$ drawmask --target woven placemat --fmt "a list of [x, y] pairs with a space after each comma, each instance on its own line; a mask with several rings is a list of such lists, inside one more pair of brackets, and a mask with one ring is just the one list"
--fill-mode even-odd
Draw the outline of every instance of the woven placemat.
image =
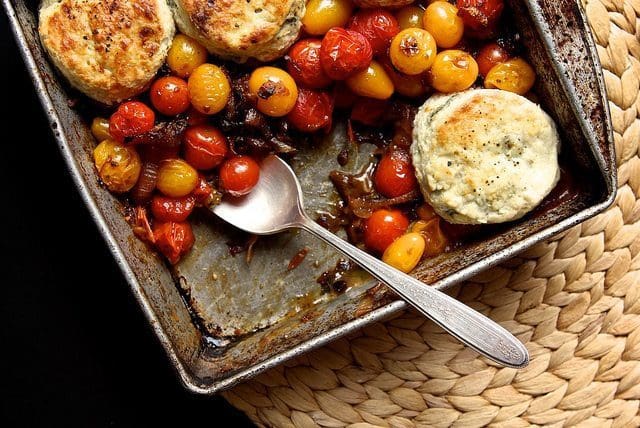
[[640, 141], [640, 0], [586, 0], [586, 11], [597, 42], [612, 111], [617, 156], [619, 193], [612, 209], [497, 267], [452, 290], [461, 300], [499, 322], [526, 343], [532, 358], [529, 366], [522, 370], [498, 367], [464, 347], [432, 323], [410, 310], [395, 319], [374, 325], [270, 371], [223, 394], [227, 400], [262, 427], [389, 427], [446, 426], [467, 427], [494, 426], [517, 427], [529, 425], [615, 427], [640, 426], [640, 159], [637, 152]]

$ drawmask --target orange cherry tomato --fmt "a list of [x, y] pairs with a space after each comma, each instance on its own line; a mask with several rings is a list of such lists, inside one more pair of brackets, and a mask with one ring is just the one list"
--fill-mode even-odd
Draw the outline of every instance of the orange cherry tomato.
[[509, 53], [503, 48], [496, 43], [492, 42], [487, 44], [481, 48], [477, 55], [476, 60], [478, 64], [479, 73], [484, 79], [494, 65], [507, 61], [510, 57]]
[[504, 8], [504, 0], [457, 0], [458, 14], [463, 20], [466, 34], [473, 37], [484, 39], [489, 38], [494, 35], [497, 28], [498, 21]]
[[374, 185], [379, 193], [388, 198], [392, 198], [400, 196], [418, 189], [418, 187], [413, 166], [411, 162], [409, 154], [405, 151], [400, 149], [395, 149], [384, 155], [378, 164], [374, 176]]
[[320, 57], [322, 66], [326, 74], [331, 78], [335, 80], [343, 80], [354, 74], [367, 68], [371, 62], [373, 55], [372, 47], [367, 38], [358, 32], [337, 27], [329, 30], [325, 35], [322, 42], [320, 52]]
[[199, 125], [188, 128], [185, 132], [184, 137], [184, 156], [186, 161], [195, 168], [201, 170], [206, 170], [214, 168], [220, 164], [226, 156], [228, 151], [228, 144], [224, 135], [215, 127], [208, 125]]
[[167, 258], [170, 263], [176, 265], [184, 254], [186, 254], [192, 247], [195, 240], [190, 224], [187, 222], [176, 222], [171, 221], [167, 222], [154, 222], [153, 235], [156, 248]]
[[287, 65], [287, 69], [289, 73], [298, 84], [311, 88], [322, 88], [331, 84], [331, 79], [327, 76], [322, 67], [320, 60], [320, 49], [322, 41], [319, 39], [305, 39], [299, 41], [291, 47], [287, 56], [285, 57]]
[[168, 116], [173, 116], [185, 112], [190, 106], [188, 86], [186, 81], [177, 77], [171, 76], [158, 78], [152, 85], [150, 91], [150, 100], [155, 109], [162, 114]]
[[398, 22], [394, 15], [385, 9], [360, 9], [351, 19], [347, 27], [350, 30], [356, 31], [365, 36], [369, 42], [373, 50], [373, 55], [378, 55], [385, 54], [391, 42], [391, 39], [400, 31]]
[[220, 188], [233, 196], [241, 196], [249, 193], [258, 182], [260, 173], [260, 168], [257, 162], [248, 156], [237, 156], [224, 162], [220, 168], [219, 178], [220, 182]]
[[333, 108], [333, 102], [332, 98], [327, 92], [301, 88], [299, 91], [297, 100], [293, 109], [287, 116], [288, 121], [297, 129], [303, 132], [314, 132], [322, 129], [329, 130], [331, 127]]
[[186, 220], [195, 207], [196, 198], [191, 195], [185, 197], [177, 198], [172, 198], [160, 195], [155, 195], [151, 202], [151, 211], [155, 219], [156, 219], [162, 222], [167, 222], [171, 221], [176, 222], [181, 222]]
[[121, 104], [111, 116], [109, 123], [109, 134], [118, 141], [122, 142], [127, 138], [142, 134], [149, 131], [153, 128], [155, 121], [155, 112], [142, 102], [134, 101], [130, 101]]
[[400, 236], [404, 234], [409, 225], [409, 220], [400, 210], [393, 210], [381, 209], [374, 212], [365, 222], [364, 235], [364, 243], [370, 250], [383, 253], [391, 243]]

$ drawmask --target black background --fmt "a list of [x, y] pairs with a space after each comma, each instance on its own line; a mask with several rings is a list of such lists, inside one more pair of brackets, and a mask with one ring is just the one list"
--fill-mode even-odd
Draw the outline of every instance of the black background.
[[75, 426], [99, 427], [104, 426], [217, 426], [250, 427], [249, 420], [219, 397], [203, 397], [192, 395], [184, 390], [87, 212], [71, 180], [51, 134], [8, 26], [4, 11], [0, 11], [1, 74], [0, 149], [0, 306], [0, 427]]

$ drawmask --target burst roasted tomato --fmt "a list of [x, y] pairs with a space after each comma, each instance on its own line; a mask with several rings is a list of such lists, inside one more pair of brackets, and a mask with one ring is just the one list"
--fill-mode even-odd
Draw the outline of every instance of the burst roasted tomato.
[[122, 142], [127, 138], [147, 132], [153, 128], [155, 120], [155, 112], [142, 102], [134, 101], [130, 101], [121, 104], [109, 119], [109, 135], [118, 141]]
[[411, 162], [409, 154], [405, 151], [400, 149], [392, 149], [389, 153], [385, 154], [380, 161], [376, 169], [374, 176], [374, 185], [379, 193], [388, 198], [392, 198], [400, 196], [410, 192], [418, 188], [413, 166]]
[[348, 30], [343, 28], [336, 27], [329, 30], [324, 37], [321, 45], [320, 54], [321, 63], [324, 71], [331, 78], [335, 80], [343, 80], [354, 74], [367, 68], [371, 62], [373, 55], [371, 45], [365, 36], [355, 31]]
[[409, 225], [409, 220], [400, 210], [391, 210], [381, 209], [374, 212], [365, 222], [364, 235], [364, 243], [370, 250], [378, 252], [382, 254], [393, 241], [404, 234]]
[[197, 169], [202, 170], [206, 170], [214, 168], [220, 164], [226, 156], [228, 151], [228, 146], [227, 141], [223, 134], [215, 127], [207, 125], [199, 125], [186, 129], [184, 136], [184, 152], [185, 160], [191, 165]]
[[327, 92], [301, 88], [298, 95], [297, 101], [293, 109], [287, 116], [288, 121], [297, 129], [303, 132], [314, 132], [322, 129], [329, 130], [331, 126], [333, 109], [333, 102], [332, 98]]
[[322, 88], [327, 86], [331, 83], [331, 79], [327, 76], [322, 67], [320, 59], [320, 49], [322, 41], [319, 39], [305, 39], [299, 41], [291, 47], [287, 56], [285, 57], [288, 71], [295, 81], [301, 85], [311, 88]]
[[504, 8], [504, 0], [457, 0], [458, 14], [462, 19], [464, 23], [467, 35], [478, 38], [490, 38], [495, 32], [498, 21]]
[[366, 37], [372, 48], [374, 55], [380, 55], [386, 53], [392, 39], [400, 30], [398, 22], [394, 15], [388, 11], [383, 9], [360, 9], [351, 19], [347, 28], [354, 31], [358, 32]]
[[479, 73], [483, 78], [487, 76], [492, 67], [500, 63], [507, 61], [510, 57], [509, 53], [503, 48], [496, 43], [492, 42], [487, 44], [480, 49], [476, 58], [478, 65]]
[[225, 191], [233, 196], [241, 196], [249, 193], [258, 182], [260, 173], [260, 167], [250, 156], [237, 156], [224, 162], [220, 168], [219, 181], [220, 179], [220, 187]]
[[162, 254], [168, 259], [171, 264], [176, 264], [184, 254], [186, 254], [192, 247], [195, 241], [191, 226], [188, 222], [154, 222], [153, 234], [155, 245]]
[[180, 198], [171, 198], [160, 195], [153, 196], [151, 203], [151, 211], [155, 219], [156, 219], [162, 222], [182, 222], [186, 220], [195, 207], [196, 198], [191, 195]]

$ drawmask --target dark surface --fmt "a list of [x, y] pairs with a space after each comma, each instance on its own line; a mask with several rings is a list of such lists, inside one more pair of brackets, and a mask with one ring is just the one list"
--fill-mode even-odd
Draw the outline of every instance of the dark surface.
[[3, 138], [0, 159], [0, 181], [3, 185], [0, 203], [0, 249], [3, 271], [0, 298], [0, 347], [3, 372], [0, 381], [0, 426], [88, 426], [92, 427], [113, 426], [252, 427], [246, 417], [218, 397], [198, 397], [185, 392], [180, 383], [89, 216], [72, 182], [48, 128], [29, 78], [9, 30], [4, 12], [0, 11], [0, 47], [2, 51], [1, 81], [4, 85], [0, 116]]

